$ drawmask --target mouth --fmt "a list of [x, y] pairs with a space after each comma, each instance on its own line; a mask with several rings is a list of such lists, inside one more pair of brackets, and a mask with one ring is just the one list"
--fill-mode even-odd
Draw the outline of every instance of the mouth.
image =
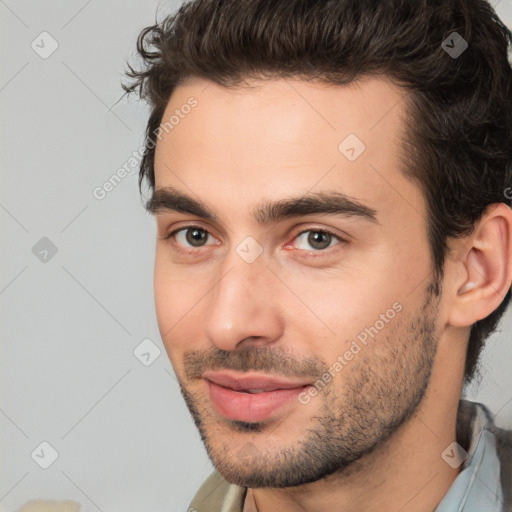
[[228, 419], [253, 423], [266, 420], [280, 412], [283, 413], [285, 406], [298, 402], [297, 397], [311, 384], [307, 382], [282, 379], [254, 373], [210, 372], [203, 373], [203, 378], [206, 384], [209, 397], [216, 412]]

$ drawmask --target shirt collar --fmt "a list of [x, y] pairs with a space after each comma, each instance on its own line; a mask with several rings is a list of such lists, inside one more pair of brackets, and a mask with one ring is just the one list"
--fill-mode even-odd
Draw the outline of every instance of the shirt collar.
[[448, 491], [436, 508], [435, 512], [467, 512], [498, 511], [502, 509], [503, 503], [503, 495], [500, 480], [500, 461], [498, 457], [495, 435], [488, 427], [493, 423], [481, 404], [461, 400], [458, 418], [458, 440], [464, 437], [469, 440], [468, 456], [463, 465], [461, 470]]

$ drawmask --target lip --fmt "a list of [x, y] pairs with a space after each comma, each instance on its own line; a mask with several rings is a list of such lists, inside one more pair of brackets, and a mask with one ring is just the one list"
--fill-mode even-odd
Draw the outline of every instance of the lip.
[[[204, 372], [203, 377], [206, 383], [209, 396], [215, 410], [223, 416], [229, 419], [247, 422], [260, 422], [267, 419], [292, 402], [298, 403], [297, 396], [311, 384], [303, 381], [291, 381], [253, 373], [239, 373], [223, 371], [221, 372]], [[250, 393], [243, 391], [249, 389], [263, 389], [266, 391], [259, 393]]]
[[252, 389], [289, 389], [301, 387], [309, 384], [309, 382], [301, 381], [295, 381], [275, 378], [266, 375], [251, 373], [242, 373], [223, 371], [216, 372], [212, 371], [208, 371], [203, 374], [203, 378], [216, 384], [237, 391]]

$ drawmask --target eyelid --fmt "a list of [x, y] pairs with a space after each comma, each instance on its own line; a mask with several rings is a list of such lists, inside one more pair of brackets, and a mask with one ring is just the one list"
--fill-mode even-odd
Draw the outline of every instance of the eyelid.
[[204, 231], [213, 236], [209, 229], [206, 228], [197, 224], [187, 224], [182, 226], [181, 226], [174, 229], [167, 234], [162, 237], [162, 239], [167, 240], [174, 236], [177, 233], [181, 231], [194, 228], [197, 229]]

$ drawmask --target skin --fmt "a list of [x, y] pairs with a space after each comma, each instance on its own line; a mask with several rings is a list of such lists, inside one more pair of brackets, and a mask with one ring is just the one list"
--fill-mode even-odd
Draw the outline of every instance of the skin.
[[[157, 143], [155, 162], [156, 189], [172, 187], [205, 204], [218, 218], [214, 221], [167, 209], [156, 211], [157, 237], [154, 283], [157, 318], [162, 338], [189, 408], [214, 465], [228, 481], [250, 488], [259, 511], [433, 511], [461, 469], [452, 469], [440, 455], [455, 438], [456, 411], [461, 392], [470, 325], [494, 311], [512, 282], [512, 211], [504, 204], [492, 205], [471, 236], [452, 244], [458, 257], [447, 259], [440, 297], [430, 293], [433, 274], [426, 229], [426, 203], [418, 187], [400, 172], [400, 139], [407, 110], [403, 91], [384, 78], [364, 78], [355, 83], [340, 87], [298, 80], [248, 81], [253, 87], [224, 88], [206, 80], [190, 79], [178, 87], [170, 98], [164, 120], [194, 96], [199, 104]], [[350, 348], [351, 342], [398, 302], [402, 308], [354, 358], [306, 405], [296, 400], [261, 423], [243, 423], [224, 418], [213, 408], [200, 375], [203, 370], [225, 368], [256, 371], [276, 376], [307, 376], [312, 383]], [[322, 191], [339, 191], [377, 211], [377, 223], [354, 216], [312, 214], [260, 225], [251, 214], [260, 203]], [[366, 149], [355, 161], [349, 161], [337, 147], [351, 132], [364, 142]], [[210, 233], [203, 247], [192, 246], [186, 231], [165, 240], [169, 233], [192, 224]], [[249, 235], [262, 247], [262, 254], [249, 264], [236, 251], [237, 246]], [[309, 243], [307, 230], [335, 232], [328, 248], [319, 249]]]

